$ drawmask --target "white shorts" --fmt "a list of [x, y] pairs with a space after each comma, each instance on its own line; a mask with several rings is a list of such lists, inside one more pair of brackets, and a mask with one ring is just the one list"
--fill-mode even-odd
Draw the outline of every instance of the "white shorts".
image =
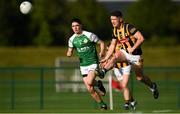
[[91, 64], [93, 65], [85, 66], [80, 66], [80, 70], [82, 75], [87, 75], [89, 71], [95, 71], [95, 69], [96, 69], [98, 65], [96, 64]]
[[128, 66], [120, 68], [121, 69], [115, 68], [114, 69], [114, 73], [117, 79], [120, 81], [123, 79], [123, 75], [126, 74], [126, 75], [130, 75], [131, 69], [131, 65], [128, 65]]
[[120, 51], [124, 54], [127, 60], [132, 64], [141, 65], [142, 63], [142, 58], [143, 60], [142, 55], [133, 55], [126, 52], [125, 50], [121, 49]]

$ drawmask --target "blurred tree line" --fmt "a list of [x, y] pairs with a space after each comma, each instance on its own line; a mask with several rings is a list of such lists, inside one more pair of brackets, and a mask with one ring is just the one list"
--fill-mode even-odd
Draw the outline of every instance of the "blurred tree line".
[[[76, 0], [76, 3], [69, 0], [52, 0], [54, 1], [46, 0], [29, 0], [33, 5], [33, 9], [29, 14], [25, 15], [21, 14], [19, 10], [19, 5], [24, 0], [1, 0], [0, 3], [0, 46], [55, 46], [66, 45], [71, 32], [71, 25], [70, 20], [75, 17], [80, 18], [84, 24], [84, 28], [97, 34], [101, 39], [106, 40], [111, 38], [111, 26], [109, 18], [109, 13], [102, 4], [93, 0]], [[169, 0], [140, 0], [139, 2], [135, 2], [132, 6], [128, 8], [127, 13], [125, 17], [131, 23], [135, 24], [145, 34], [146, 38], [156, 42], [159, 37], [163, 40], [167, 39], [168, 43], [170, 37], [174, 42], [172, 43], [177, 43], [180, 41], [178, 37], [180, 33], [180, 9], [178, 5], [173, 2]]]
[[70, 35], [71, 31], [71, 22], [70, 24], [71, 19], [75, 17], [81, 19], [84, 25], [84, 29], [94, 32], [102, 39], [108, 36], [110, 31], [110, 24], [109, 20], [108, 13], [105, 8], [94, 0], [77, 0], [77, 2], [74, 2], [66, 0], [52, 0], [54, 1], [46, 0], [29, 0], [33, 5], [33, 9], [29, 14], [25, 15], [21, 14], [19, 10], [19, 5], [24, 0], [1, 0], [0, 3], [0, 46], [32, 46], [30, 45], [37, 46], [56, 46], [63, 45], [67, 44], [67, 40]]
[[150, 44], [155, 45], [166, 45], [164, 46], [171, 45], [178, 45], [180, 42], [179, 35], [180, 37], [180, 7], [180, 3], [176, 2], [172, 2], [172, 0], [139, 0], [139, 2], [135, 2], [128, 10], [128, 12], [127, 17], [129, 21], [138, 26], [141, 31], [143, 31], [144, 36], [150, 41]]

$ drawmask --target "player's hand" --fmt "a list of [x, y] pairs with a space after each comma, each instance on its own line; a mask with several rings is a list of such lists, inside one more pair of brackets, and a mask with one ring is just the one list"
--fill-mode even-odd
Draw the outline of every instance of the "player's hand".
[[127, 48], [127, 49], [130, 55], [131, 54], [132, 54], [134, 50], [133, 48]]
[[101, 67], [99, 68], [104, 68], [107, 63], [107, 61], [105, 62], [100, 62], [99, 66]]
[[108, 59], [106, 57], [101, 60], [100, 59], [100, 63], [108, 62], [107, 61]]
[[101, 53], [100, 51], [99, 56], [100, 59], [104, 57], [105, 55], [102, 51]]

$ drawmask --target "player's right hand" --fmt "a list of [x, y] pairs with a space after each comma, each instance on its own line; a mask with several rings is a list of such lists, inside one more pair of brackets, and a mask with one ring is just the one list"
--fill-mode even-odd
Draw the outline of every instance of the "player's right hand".
[[104, 68], [107, 63], [107, 61], [105, 62], [100, 62], [99, 66], [101, 67], [99, 68]]

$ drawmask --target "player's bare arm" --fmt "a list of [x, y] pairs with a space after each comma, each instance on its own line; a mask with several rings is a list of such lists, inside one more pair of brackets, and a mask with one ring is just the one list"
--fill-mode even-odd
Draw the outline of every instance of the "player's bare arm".
[[135, 49], [136, 49], [144, 42], [144, 38], [140, 31], [137, 31], [134, 35], [134, 36], [137, 40], [137, 41], [132, 48], [128, 48], [128, 51], [131, 55], [132, 53]]
[[105, 58], [101, 60], [101, 62], [105, 62], [106, 61], [111, 57], [114, 52], [117, 41], [116, 39], [112, 39], [111, 43], [106, 54]]
[[69, 47], [66, 55], [67, 57], [71, 57], [73, 53], [73, 48], [71, 48]]
[[105, 45], [103, 41], [101, 40], [100, 40], [96, 43], [98, 43], [100, 47], [100, 51], [99, 56], [101, 58], [105, 56]]

